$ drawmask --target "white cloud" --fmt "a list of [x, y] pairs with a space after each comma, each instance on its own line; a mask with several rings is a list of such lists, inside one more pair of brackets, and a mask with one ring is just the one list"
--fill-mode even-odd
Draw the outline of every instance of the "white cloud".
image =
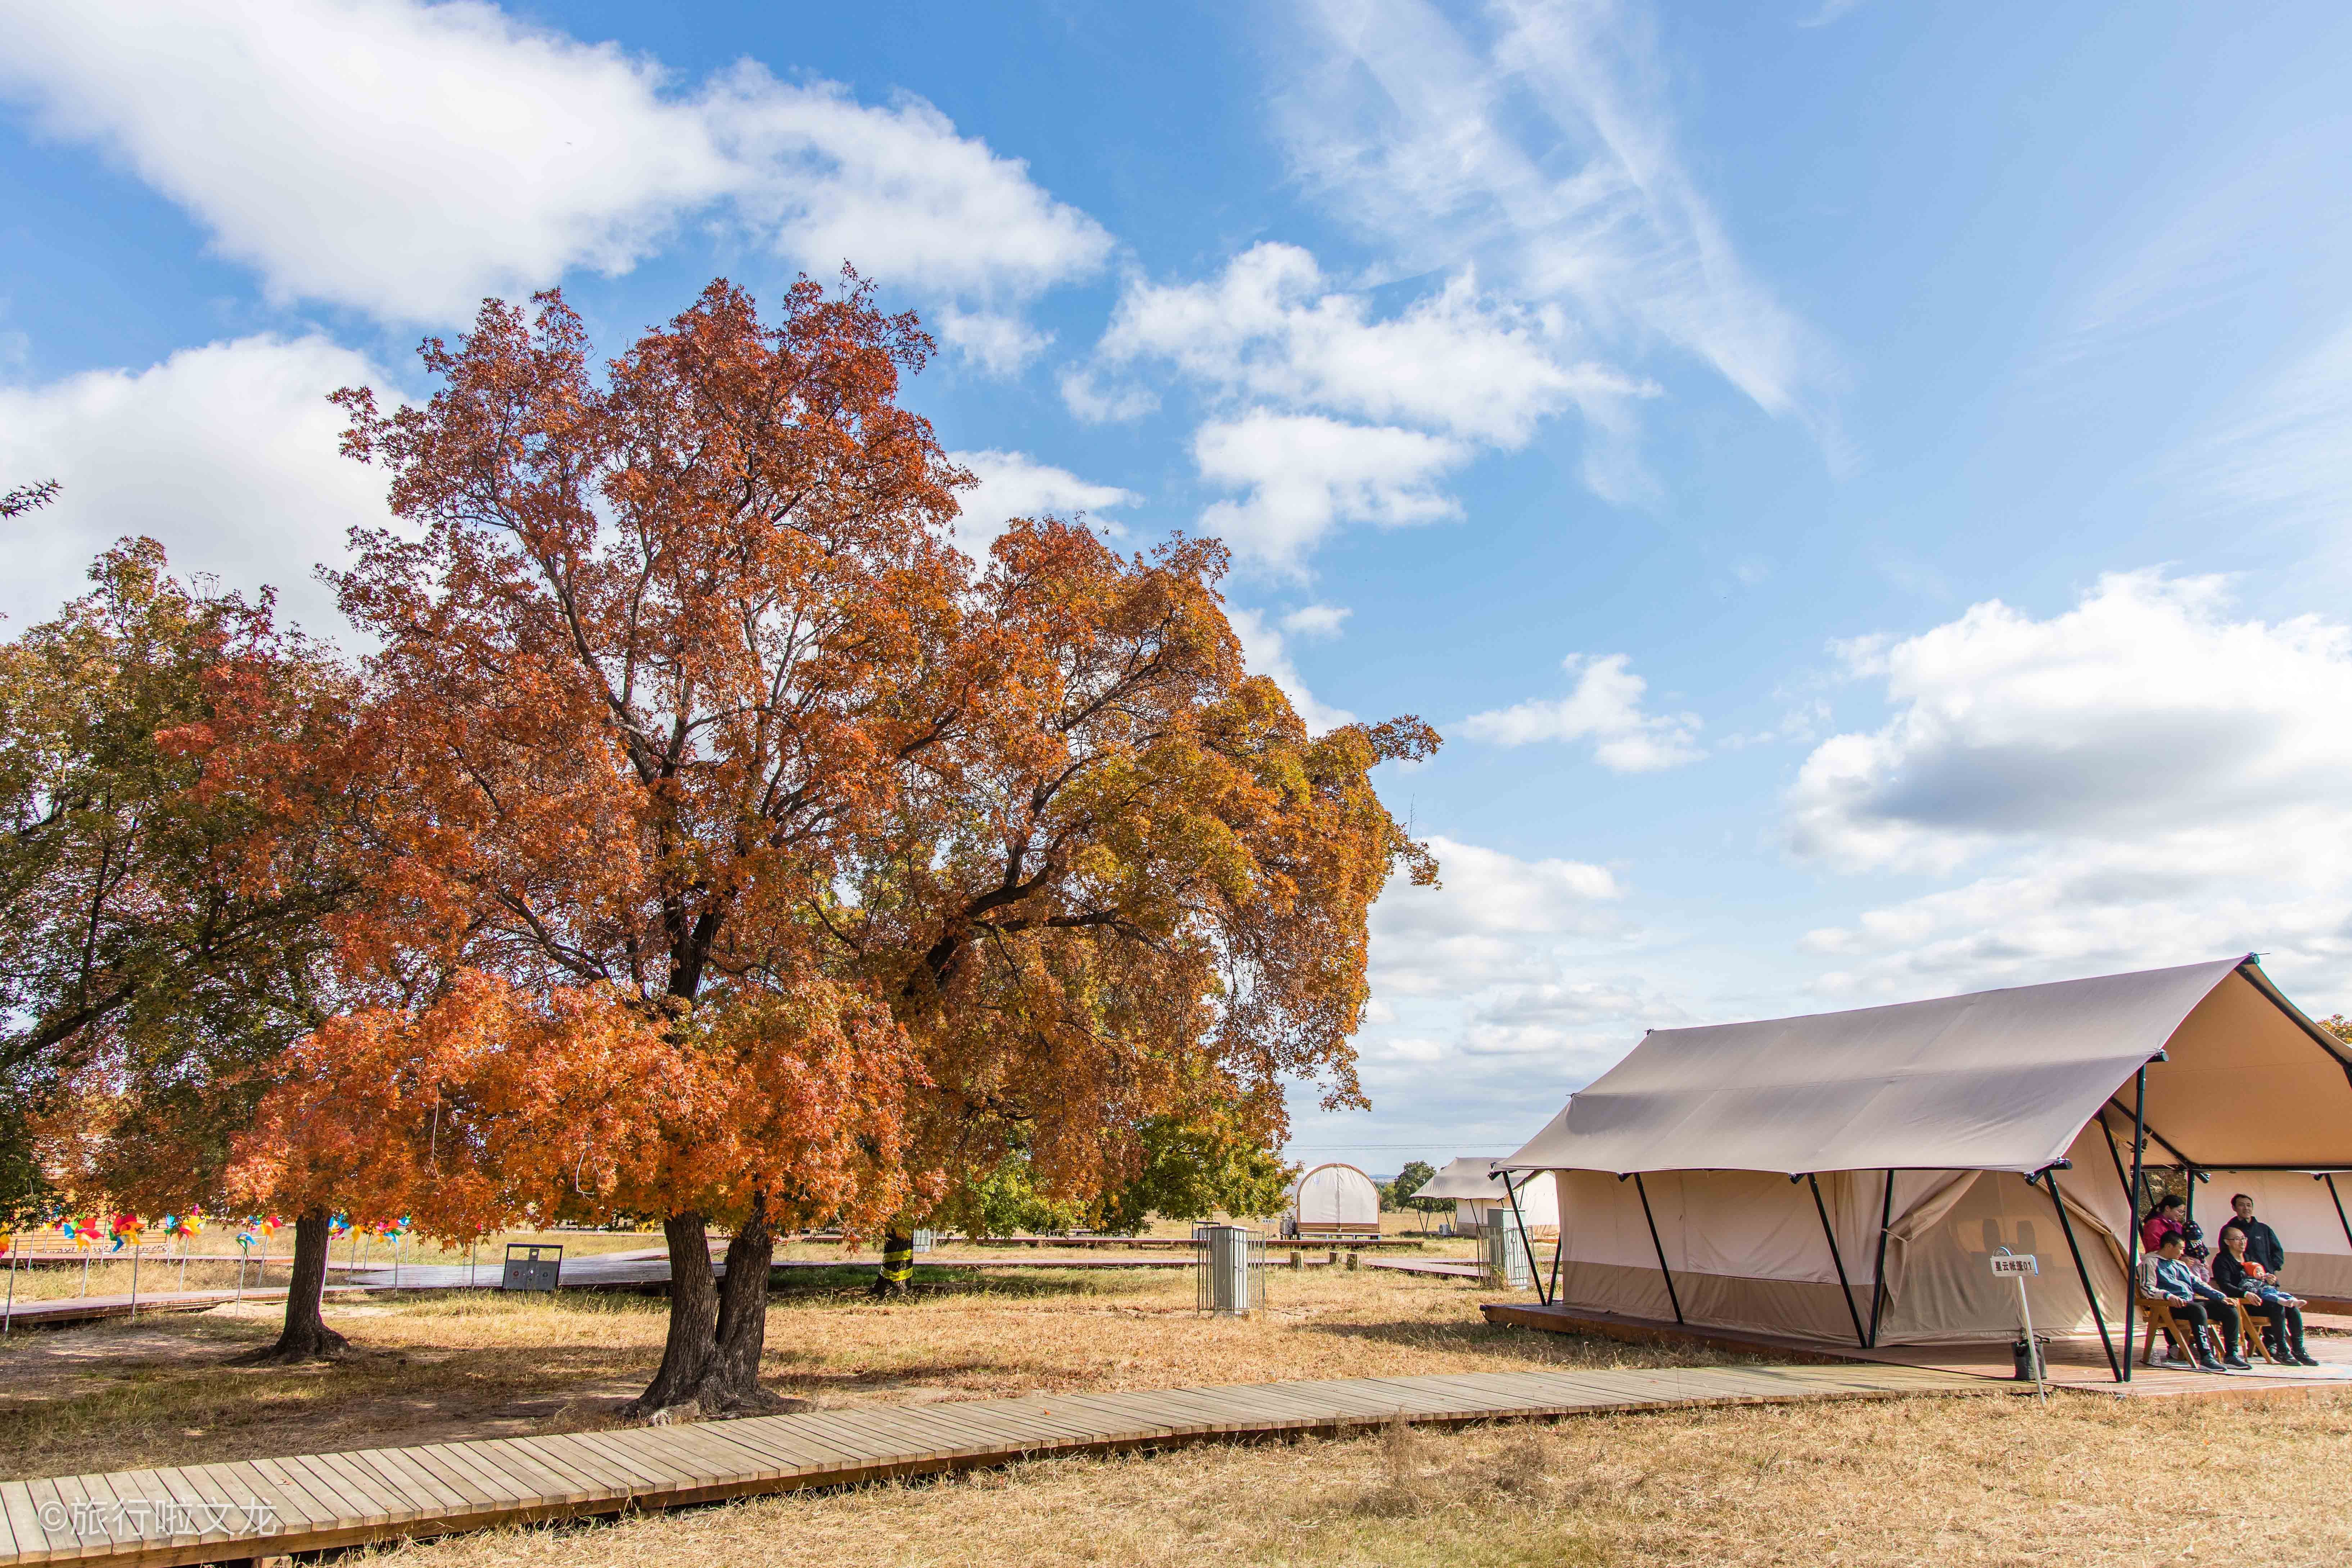
[[1213, 502], [1202, 515], [1201, 527], [1270, 571], [1302, 576], [1306, 556], [1332, 528], [1349, 521], [1397, 528], [1459, 518], [1459, 505], [1435, 488], [1435, 480], [1472, 455], [1465, 443], [1409, 429], [1353, 425], [1314, 415], [1288, 415], [1255, 408], [1234, 419], [1212, 421], [1196, 431], [1193, 454], [1202, 478], [1226, 488], [1248, 490], [1243, 500]]
[[1123, 423], [1140, 418], [1159, 409], [1160, 400], [1152, 389], [1139, 383], [1108, 383], [1091, 366], [1082, 366], [1065, 372], [1058, 383], [1066, 404], [1076, 417], [1089, 424]]
[[933, 322], [940, 339], [971, 360], [991, 374], [1007, 375], [1029, 362], [1051, 343], [1054, 334], [1035, 329], [1019, 316], [987, 311], [969, 312], [950, 305], [937, 313]]
[[1825, 986], [1909, 994], [2265, 950], [2282, 974], [2331, 973], [2352, 950], [2352, 830], [2343, 782], [2352, 774], [2352, 629], [2311, 616], [2278, 622], [2232, 618], [2221, 582], [2144, 572], [2106, 576], [2071, 610], [2041, 621], [1993, 601], [1916, 637], [1848, 644], [1842, 652], [1854, 675], [1881, 681], [1895, 713], [1880, 729], [1825, 740], [1804, 763], [1787, 801], [1790, 840], [1799, 854], [1839, 866], [1949, 873], [1978, 864], [1973, 880], [1875, 910], [1808, 938], [1814, 950], [1852, 960]]
[[1228, 605], [1227, 616], [1243, 648], [1245, 663], [1252, 671], [1271, 679], [1281, 689], [1310, 731], [1317, 734], [1356, 721], [1353, 712], [1319, 702], [1307, 688], [1289, 653], [1286, 637], [1262, 613], [1247, 607]]
[[[656, 250], [684, 218], [717, 210], [811, 272], [827, 276], [846, 258], [875, 278], [990, 315], [1099, 267], [1111, 243], [1097, 224], [1037, 189], [1021, 163], [999, 157], [919, 99], [867, 107], [830, 81], [782, 83], [747, 61], [688, 93], [656, 62], [532, 25], [471, 0], [226, 0], [215, 5], [0, 0], [0, 81], [34, 104], [50, 134], [97, 144], [209, 228], [221, 253], [255, 268], [275, 299], [332, 301], [398, 321], [442, 322], [468, 317], [480, 298], [548, 285], [576, 267], [622, 273]], [[994, 328], [972, 339], [982, 363], [1004, 363], [1027, 340]]]
[[1475, 261], [1482, 277], [1524, 300], [1573, 305], [1582, 324], [1632, 352], [1654, 335], [1705, 361], [1766, 410], [1824, 423], [1815, 405], [1826, 366], [1811, 333], [1747, 272], [1717, 215], [1682, 163], [1650, 25], [1638, 10], [1606, 0], [1556, 5], [1496, 0], [1459, 26], [1427, 0], [1318, 0], [1306, 9], [1315, 38], [1297, 89], [1283, 101], [1282, 125], [1300, 175], [1349, 221], [1390, 247], [1400, 273], [1453, 269]]
[[1303, 637], [1327, 637], [1339, 636], [1352, 612], [1349, 608], [1318, 603], [1303, 605], [1285, 613], [1281, 624], [1285, 630]]
[[1603, 366], [1562, 362], [1567, 329], [1558, 311], [1518, 307], [1481, 296], [1468, 273], [1388, 320], [1374, 320], [1367, 296], [1334, 289], [1309, 252], [1294, 246], [1263, 242], [1232, 260], [1215, 282], [1163, 286], [1138, 281], [1126, 290], [1097, 350], [1108, 365], [1158, 358], [1223, 392], [1379, 420], [1392, 420], [1507, 447], [1523, 445], [1540, 420], [1573, 404], [1622, 400], [1645, 390]]
[[[747, 221], [770, 232], [778, 251], [814, 273], [829, 271], [845, 258], [880, 280], [987, 304], [1024, 300], [1055, 284], [1096, 271], [1110, 252], [1111, 237], [1087, 216], [1053, 199], [1029, 178], [1025, 163], [998, 155], [979, 140], [959, 138], [952, 122], [924, 100], [903, 93], [887, 109], [861, 105], [839, 84], [819, 81], [787, 85], [748, 61], [723, 78], [702, 102], [706, 121], [739, 172], [739, 206]], [[1007, 329], [964, 318], [964, 331], [1002, 353]], [[1043, 339], [1022, 339], [1033, 353]]]
[[[1615, 1059], [1643, 1026], [1675, 1020], [1681, 1013], [1649, 981], [1623, 968], [1629, 929], [1617, 908], [1625, 889], [1607, 867], [1561, 858], [1524, 858], [1487, 847], [1436, 835], [1427, 841], [1440, 864], [1443, 887], [1431, 889], [1393, 882], [1372, 910], [1369, 979], [1387, 1016], [1367, 1033], [1368, 1081], [1388, 1092], [1387, 1110], [1416, 1118], [1430, 1100], [1498, 1057], [1517, 1058], [1521, 1065], [1504, 1070], [1536, 1073], [1565, 1089]], [[1558, 1101], [1534, 1108], [1515, 1101], [1523, 1138]], [[1465, 1100], [1492, 1113], [1494, 1085], [1477, 1085]]]
[[1642, 710], [1646, 681], [1630, 671], [1630, 657], [1622, 653], [1603, 657], [1570, 654], [1562, 667], [1578, 679], [1570, 694], [1558, 700], [1524, 701], [1506, 709], [1480, 712], [1465, 720], [1459, 728], [1471, 738], [1511, 747], [1543, 742], [1592, 741], [1595, 759], [1617, 773], [1654, 771], [1695, 761], [1705, 754], [1695, 741], [1701, 722], [1692, 714], [1656, 715]]
[[959, 546], [976, 557], [982, 557], [1009, 521], [1051, 515], [1066, 517], [1139, 503], [1143, 498], [1120, 488], [1096, 483], [1019, 452], [988, 449], [949, 452], [949, 460], [971, 472], [979, 483], [960, 494], [961, 513], [954, 528]]
[[215, 574], [225, 586], [249, 591], [267, 582], [281, 589], [286, 612], [315, 632], [331, 635], [341, 626], [331, 596], [311, 575], [314, 563], [342, 560], [347, 529], [388, 521], [383, 474], [338, 455], [344, 418], [326, 396], [340, 384], [386, 384], [383, 374], [359, 354], [315, 335], [289, 341], [264, 335], [184, 350], [144, 372], [95, 371], [35, 387], [0, 387], [0, 475], [58, 479], [64, 486], [57, 502], [12, 524], [7, 580], [0, 600], [13, 631], [48, 616], [62, 602], [87, 590], [84, 572], [93, 557], [121, 536], [144, 534], [163, 542], [177, 572]]

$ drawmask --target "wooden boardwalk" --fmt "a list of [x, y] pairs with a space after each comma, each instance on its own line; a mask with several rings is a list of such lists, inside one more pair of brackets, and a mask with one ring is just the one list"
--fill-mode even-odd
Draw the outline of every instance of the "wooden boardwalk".
[[[2015, 1385], [2013, 1356], [2006, 1341], [1864, 1348], [1792, 1339], [1756, 1331], [1687, 1326], [1591, 1310], [1525, 1302], [1492, 1302], [1480, 1307], [1487, 1321], [1582, 1336], [1597, 1335], [1636, 1343], [1707, 1345], [1732, 1352], [1810, 1363], [1896, 1365]], [[2306, 1312], [2307, 1347], [2320, 1367], [2279, 1366], [2256, 1357], [2246, 1371], [2214, 1374], [2179, 1368], [2137, 1365], [2129, 1384], [2116, 1384], [2100, 1340], [2089, 1334], [2056, 1338], [2046, 1346], [2045, 1363], [2052, 1385], [2112, 1395], [2157, 1398], [2189, 1395], [2295, 1394], [2317, 1386], [2352, 1385], [2352, 1340], [2342, 1336], [2352, 1321], [2329, 1315]]]
[[739, 1420], [452, 1443], [0, 1483], [0, 1565], [73, 1561], [160, 1565], [240, 1561], [526, 1522], [635, 1511], [1052, 1457], [1364, 1428], [1397, 1419], [1438, 1426], [1661, 1408], [1990, 1391], [1984, 1380], [1900, 1366], [1758, 1365], [1640, 1371], [1572, 1370], [1299, 1382], [857, 1407]]

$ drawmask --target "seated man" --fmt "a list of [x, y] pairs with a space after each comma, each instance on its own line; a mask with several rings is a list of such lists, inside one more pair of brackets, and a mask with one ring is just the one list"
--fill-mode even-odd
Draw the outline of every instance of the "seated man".
[[2247, 1257], [2261, 1266], [2274, 1285], [2284, 1268], [2285, 1257], [2284, 1247], [2274, 1229], [2256, 1217], [2251, 1195], [2242, 1193], [2233, 1195], [2231, 1202], [2234, 1218], [2229, 1223], [2237, 1226], [2245, 1234]]
[[[2194, 1342], [2189, 1348], [2200, 1368], [2205, 1371], [2250, 1370], [2250, 1363], [2236, 1352], [2236, 1313], [2229, 1297], [2191, 1272], [2182, 1260], [2186, 1242], [2178, 1230], [2164, 1234], [2157, 1255], [2143, 1260], [2140, 1283], [2143, 1295], [2165, 1300]], [[2204, 1337], [2208, 1327], [2219, 1331], [2223, 1356], [2216, 1363]]]
[[2305, 1352], [2301, 1300], [2278, 1288], [2271, 1272], [2251, 1257], [2247, 1232], [2233, 1221], [2221, 1232], [2221, 1250], [2213, 1259], [2213, 1281], [2218, 1289], [2269, 1321], [2263, 1336], [2274, 1357], [2310, 1367], [2321, 1364]]

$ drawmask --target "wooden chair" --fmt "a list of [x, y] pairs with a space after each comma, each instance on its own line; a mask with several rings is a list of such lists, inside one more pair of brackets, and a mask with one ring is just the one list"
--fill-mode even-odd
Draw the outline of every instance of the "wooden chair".
[[2147, 1325], [2141, 1354], [2144, 1363], [2151, 1357], [2155, 1335], [2160, 1329], [2168, 1333], [2177, 1352], [2198, 1361], [2205, 1354], [2219, 1354], [2211, 1347], [2205, 1345], [2176, 1318], [2170, 1302], [2163, 1298], [2142, 1295], [2137, 1298], [2137, 1307]]
[[2285, 1365], [2295, 1364], [2274, 1353], [2263, 1337], [2270, 1325], [2270, 1320], [2259, 1314], [2242, 1300], [2233, 1299], [2232, 1304], [2237, 1311], [2242, 1332], [2249, 1347], [2248, 1359], [2256, 1353], [2275, 1364]]

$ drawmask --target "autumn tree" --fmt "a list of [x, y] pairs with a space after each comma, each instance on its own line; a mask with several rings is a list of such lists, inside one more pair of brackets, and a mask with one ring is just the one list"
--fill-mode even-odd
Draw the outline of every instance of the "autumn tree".
[[[543, 998], [578, 987], [624, 1000], [702, 1093], [648, 1100], [653, 1153], [613, 1164], [607, 1194], [664, 1218], [672, 1266], [670, 1326], [662, 1365], [635, 1408], [746, 1409], [771, 1403], [755, 1384], [774, 1226], [832, 1215], [880, 1216], [916, 1203], [924, 1169], [899, 1146], [897, 1106], [920, 1070], [890, 1009], [826, 961], [817, 909], [909, 760], [940, 744], [961, 702], [954, 636], [963, 565], [944, 541], [960, 482], [927, 423], [898, 405], [898, 382], [931, 352], [912, 317], [884, 314], [854, 275], [836, 294], [803, 279], [763, 322], [751, 297], [723, 282], [600, 370], [578, 317], [551, 293], [530, 312], [491, 301], [455, 348], [429, 340], [421, 353], [440, 386], [427, 404], [384, 413], [365, 389], [343, 392], [350, 454], [389, 469], [391, 509], [407, 529], [356, 534], [357, 563], [336, 581], [348, 616], [379, 644], [369, 671], [405, 800], [384, 869], [387, 915], [364, 940], [386, 956], [422, 951]], [[713, 1222], [731, 1228], [723, 1286], [714, 1287], [706, 1235]], [[408, 1073], [410, 1146], [433, 1075]]]
[[58, 481], [49, 479], [13, 488], [0, 494], [0, 521], [9, 520], [47, 505], [60, 490]]
[[[0, 787], [9, 830], [0, 847], [0, 994], [11, 1027], [0, 1040], [0, 1087], [9, 1123], [10, 1196], [19, 1208], [48, 1196], [149, 1211], [224, 1204], [229, 1152], [289, 1045], [332, 1016], [341, 1004], [331, 922], [352, 884], [315, 799], [303, 799], [348, 727], [349, 679], [325, 649], [274, 626], [272, 601], [203, 592], [171, 578], [162, 547], [140, 539], [117, 545], [91, 568], [95, 591], [0, 648]], [[289, 1300], [289, 1339], [317, 1320], [316, 1296]], [[229, 764], [229, 752], [268, 763], [274, 784]], [[299, 1261], [323, 1269], [323, 1220]]]
[[1017, 1148], [1041, 1194], [1093, 1206], [1144, 1175], [1155, 1131], [1192, 1126], [1270, 1152], [1282, 1142], [1286, 1082], [1319, 1082], [1328, 1104], [1360, 1104], [1351, 1042], [1366, 998], [1367, 912], [1395, 865], [1425, 882], [1436, 868], [1382, 806], [1369, 775], [1381, 762], [1426, 757], [1437, 737], [1412, 718], [1311, 734], [1276, 685], [1248, 673], [1217, 591], [1228, 558], [1215, 542], [1176, 539], [1143, 555], [1121, 556], [1082, 525], [1049, 521], [1016, 522], [1000, 540], [969, 597], [962, 640], [971, 702], [935, 745], [906, 754], [895, 808], [860, 846], [856, 875], [818, 892], [818, 910], [845, 964], [887, 993], [920, 1052], [927, 1086], [914, 1099], [920, 1163], [947, 1173], [946, 1214]]

